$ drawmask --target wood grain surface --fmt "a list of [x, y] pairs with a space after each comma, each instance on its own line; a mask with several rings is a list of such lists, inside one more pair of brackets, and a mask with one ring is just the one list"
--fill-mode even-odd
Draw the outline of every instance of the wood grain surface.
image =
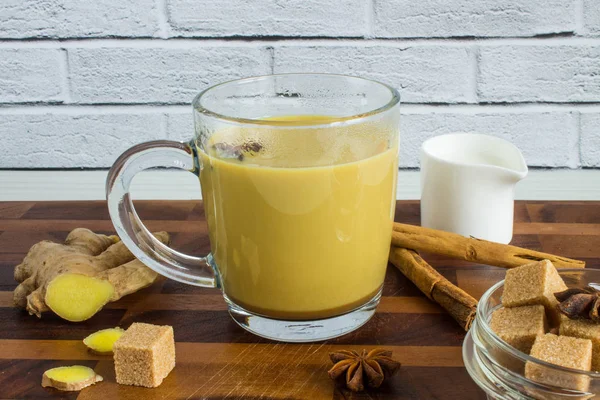
[[[231, 320], [219, 290], [198, 288], [163, 279], [151, 287], [111, 304], [90, 320], [82, 323], [69, 323], [47, 313], [40, 320], [12, 306], [13, 267], [20, 262], [31, 245], [43, 239], [62, 241], [72, 228], [85, 227], [101, 233], [114, 233], [105, 203], [100, 201], [86, 202], [0, 202], [0, 399], [194, 399], [485, 399], [485, 395], [471, 380], [463, 366], [461, 348], [464, 332], [437, 306], [429, 301], [393, 267], [388, 268], [381, 303], [374, 318], [358, 331], [327, 342], [307, 344], [285, 344], [262, 339], [244, 331]], [[127, 328], [131, 322], [143, 322], [173, 325], [176, 339], [177, 366], [159, 388], [149, 389], [116, 385], [111, 357], [93, 355], [87, 352], [81, 340], [96, 330], [117, 326]], [[517, 202], [515, 213], [515, 235], [512, 244], [586, 260], [588, 268], [600, 268], [600, 202]], [[389, 348], [403, 365], [399, 373], [377, 390], [356, 394], [334, 384], [325, 374], [329, 367], [328, 352], [337, 349], [370, 349], [375, 347]], [[201, 202], [136, 201], [136, 208], [150, 230], [166, 230], [173, 234], [173, 247], [188, 254], [203, 255], [210, 249]], [[423, 256], [446, 277], [477, 298], [492, 284], [503, 278], [505, 270], [432, 255]], [[52, 367], [79, 364], [90, 366], [105, 378], [104, 382], [77, 393], [65, 393], [40, 386], [43, 371]], [[402, 201], [397, 204], [396, 221], [419, 224], [419, 202]]]

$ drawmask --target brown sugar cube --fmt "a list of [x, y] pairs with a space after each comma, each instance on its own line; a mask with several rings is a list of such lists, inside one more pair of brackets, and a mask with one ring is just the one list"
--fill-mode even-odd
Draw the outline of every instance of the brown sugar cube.
[[553, 325], [558, 325], [560, 322], [560, 317], [556, 306], [558, 302], [554, 296], [554, 293], [568, 289], [567, 287], [555, 268], [550, 261], [544, 260], [539, 262], [524, 265], [507, 271], [502, 298], [502, 303], [504, 307], [514, 307], [539, 304], [544, 306], [546, 310], [548, 318]]
[[591, 369], [595, 371], [600, 371], [600, 325], [586, 320], [572, 320], [562, 314], [559, 332], [561, 336], [566, 336], [575, 337], [583, 339], [591, 339], [593, 349], [592, 354], [592, 362]]
[[[531, 350], [530, 355], [546, 362], [565, 367], [586, 371], [590, 371], [592, 356], [592, 342], [588, 339], [582, 339], [565, 336], [558, 336], [548, 333], [543, 336], [539, 336], [534, 343]], [[527, 379], [557, 387], [582, 391], [588, 390], [590, 381], [589, 376], [557, 370], [528, 361], [525, 366], [525, 375]]]
[[491, 318], [490, 325], [493, 331], [502, 339], [512, 346], [529, 355], [532, 346], [537, 336], [544, 335], [547, 328], [547, 324], [545, 310], [542, 305], [535, 305], [533, 306], [527, 306], [511, 308], [501, 308], [494, 311]]
[[133, 323], [121, 337], [114, 344], [113, 349], [117, 384], [122, 384], [149, 387], [157, 387], [175, 366], [175, 350], [173, 330], [172, 326], [160, 326], [142, 323]]

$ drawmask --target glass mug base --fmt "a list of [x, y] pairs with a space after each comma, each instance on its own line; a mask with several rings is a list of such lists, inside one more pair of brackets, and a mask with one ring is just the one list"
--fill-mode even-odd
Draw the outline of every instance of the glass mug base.
[[381, 289], [376, 295], [363, 305], [351, 311], [341, 315], [328, 318], [311, 320], [289, 320], [275, 319], [256, 314], [244, 309], [233, 302], [225, 295], [225, 299], [228, 304], [229, 313], [237, 324], [246, 330], [258, 336], [272, 340], [297, 343], [321, 341], [338, 337], [351, 332], [359, 328], [369, 321], [374, 314], [381, 297]]

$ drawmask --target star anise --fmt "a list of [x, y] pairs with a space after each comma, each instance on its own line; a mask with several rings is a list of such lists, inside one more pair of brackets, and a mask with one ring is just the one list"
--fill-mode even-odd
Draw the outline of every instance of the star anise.
[[253, 154], [257, 153], [261, 150], [263, 146], [259, 143], [254, 141], [250, 141], [244, 143], [240, 145], [234, 145], [222, 142], [216, 143], [212, 145], [212, 149], [216, 151], [219, 157], [226, 158], [236, 158], [240, 161], [243, 161], [245, 154]]
[[596, 323], [600, 323], [600, 292], [594, 288], [588, 286], [584, 288], [571, 288], [554, 294], [555, 298], [561, 303], [557, 307], [561, 313], [572, 319], [586, 319]]
[[351, 390], [357, 392], [364, 390], [365, 384], [370, 387], [377, 388], [382, 384], [385, 378], [389, 378], [397, 371], [401, 364], [391, 358], [393, 352], [380, 349], [374, 349], [369, 352], [363, 350], [360, 354], [355, 351], [350, 351], [344, 350], [328, 354], [334, 365], [328, 372], [331, 379], [336, 380], [344, 376], [345, 385]]

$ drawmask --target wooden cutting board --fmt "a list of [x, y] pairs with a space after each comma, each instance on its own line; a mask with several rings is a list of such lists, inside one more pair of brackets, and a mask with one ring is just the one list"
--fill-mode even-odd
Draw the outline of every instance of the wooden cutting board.
[[[0, 399], [51, 398], [112, 399], [295, 399], [485, 399], [485, 395], [471, 380], [463, 366], [461, 348], [464, 332], [438, 307], [430, 302], [391, 265], [388, 269], [381, 303], [374, 318], [358, 331], [328, 342], [305, 344], [288, 344], [272, 342], [247, 333], [231, 320], [219, 291], [215, 289], [203, 289], [163, 280], [153, 286], [110, 305], [90, 320], [83, 323], [68, 323], [48, 313], [40, 320], [12, 306], [13, 266], [20, 262], [31, 245], [43, 239], [62, 241], [71, 229], [82, 226], [103, 233], [114, 233], [105, 202], [99, 201], [79, 202], [0, 202]], [[149, 389], [116, 385], [111, 357], [90, 355], [81, 342], [85, 336], [99, 329], [117, 326], [126, 327], [135, 321], [172, 325], [175, 331], [177, 366], [159, 388]], [[586, 260], [588, 268], [600, 268], [600, 202], [516, 202], [514, 245]], [[391, 349], [403, 365], [399, 373], [377, 391], [355, 394], [334, 385], [326, 373], [330, 365], [327, 354], [334, 349], [370, 349], [375, 347]], [[201, 201], [174, 202], [136, 201], [136, 208], [151, 231], [164, 230], [172, 233], [174, 248], [195, 255], [203, 255], [210, 249]], [[492, 284], [503, 278], [504, 270], [433, 256], [424, 257], [449, 279], [477, 298]], [[77, 393], [66, 393], [40, 387], [42, 372], [54, 366], [81, 364], [92, 367], [105, 378], [104, 382]], [[402, 201], [397, 204], [396, 221], [419, 224], [419, 204], [415, 201]]]

